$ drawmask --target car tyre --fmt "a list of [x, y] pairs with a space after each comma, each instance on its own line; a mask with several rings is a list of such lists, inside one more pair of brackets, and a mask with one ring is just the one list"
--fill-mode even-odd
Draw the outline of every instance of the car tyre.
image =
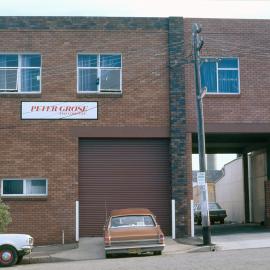
[[18, 255], [18, 259], [16, 263], [16, 264], [20, 264], [24, 256], [22, 255]]
[[4, 266], [2, 267], [8, 266], [6, 267], [11, 266], [17, 263], [18, 259], [18, 254], [15, 248], [11, 246], [6, 245], [1, 247], [0, 248], [0, 266]]
[[162, 251], [154, 251], [154, 255], [162, 255]]
[[112, 254], [110, 254], [106, 252], [105, 253], [105, 258], [108, 258], [106, 259], [111, 258], [112, 258]]

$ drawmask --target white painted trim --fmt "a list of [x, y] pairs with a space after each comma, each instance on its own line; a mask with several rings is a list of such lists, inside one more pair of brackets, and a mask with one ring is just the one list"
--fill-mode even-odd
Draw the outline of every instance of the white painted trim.
[[191, 211], [191, 237], [194, 237], [195, 236], [194, 227], [194, 202], [195, 201], [191, 200], [191, 205], [190, 203]]
[[[0, 180], [1, 184], [1, 197], [44, 197], [48, 196], [48, 179], [44, 178], [42, 178], [36, 177], [38, 178], [4, 178]], [[46, 181], [46, 194], [26, 194], [26, 182], [32, 180], [42, 180]], [[5, 181], [9, 181], [11, 180], [18, 180], [23, 181], [23, 194], [4, 194], [3, 191], [4, 191], [3, 186], [4, 186], [3, 182]]]
[[[208, 92], [205, 94], [210, 95], [240, 95], [241, 91], [240, 86], [240, 61], [239, 57], [235, 56], [227, 56], [221, 57], [205, 56], [200, 59], [227, 59], [232, 58], [237, 59], [238, 67], [239, 68], [219, 68], [218, 65], [218, 61], [216, 61], [216, 76], [217, 92]], [[238, 92], [231, 93], [229, 92], [220, 92], [219, 90], [218, 75], [218, 71], [220, 70], [233, 70], [238, 71]], [[207, 62], [206, 60], [205, 62]]]
[[76, 242], [80, 241], [79, 240], [79, 201], [76, 201], [75, 205], [76, 209], [75, 216], [76, 214], [76, 227], [75, 225], [76, 231]]
[[[14, 53], [8, 52], [9, 53], [4, 52], [0, 52], [0, 55], [17, 55], [18, 57], [18, 66], [16, 67], [0, 67], [0, 70], [13, 70], [17, 69], [17, 76], [16, 89], [0, 89], [0, 93], [3, 94], [39, 94], [41, 93], [42, 85], [42, 56], [40, 53], [36, 52], [30, 53], [32, 52], [19, 52], [21, 53], [15, 52]], [[40, 88], [39, 86], [39, 91], [21, 91], [21, 73], [22, 69], [39, 69], [40, 73], [39, 77]], [[22, 64], [22, 56], [24, 56], [25, 55], [39, 55], [40, 57], [40, 66], [38, 67], [23, 67]]]
[[176, 200], [172, 199], [172, 239], [175, 239], [176, 238], [175, 227], [175, 201]]
[[[77, 61], [76, 59], [77, 67], [77, 73], [76, 77], [77, 85], [77, 94], [101, 94], [122, 93], [122, 72], [123, 66], [122, 53], [95, 53], [79, 52], [81, 53], [77, 53]], [[99, 85], [98, 83], [97, 91], [80, 91], [79, 88], [79, 70], [81, 70], [82, 69], [96, 69], [97, 71], [97, 76], [99, 80]], [[101, 85], [101, 70], [104, 69], [119, 70], [120, 72], [120, 89], [100, 89]], [[102, 55], [120, 55], [121, 57], [120, 62], [121, 60], [121, 67], [100, 67], [100, 56]], [[79, 67], [78, 64], [78, 59], [79, 55], [97, 55], [97, 67]]]

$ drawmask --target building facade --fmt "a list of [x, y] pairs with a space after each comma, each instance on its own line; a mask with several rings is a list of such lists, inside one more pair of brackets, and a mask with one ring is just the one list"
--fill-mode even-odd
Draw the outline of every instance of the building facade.
[[1, 17], [0, 22], [0, 40], [1, 136], [1, 197], [10, 207], [13, 220], [8, 232], [27, 233], [33, 235], [37, 244], [61, 243], [64, 237], [65, 242], [74, 242], [80, 236], [101, 235], [107, 212], [116, 208], [139, 207], [148, 207], [155, 213], [166, 234], [171, 234], [171, 199], [175, 199], [177, 208], [176, 229], [177, 236], [189, 234], [189, 204], [186, 190], [191, 190], [187, 175], [185, 156], [186, 136], [185, 129], [184, 108], [185, 96], [183, 78], [184, 72], [182, 62], [184, 52], [183, 41], [183, 18], [177, 18], [100, 18], [56, 17]]
[[[244, 185], [243, 183], [245, 221], [250, 222], [254, 221], [250, 210], [253, 206], [252, 195], [258, 188], [264, 195], [264, 205], [259, 212], [264, 214], [264, 224], [269, 226], [269, 187], [270, 171], [269, 138], [270, 128], [269, 99], [268, 94], [270, 82], [267, 73], [270, 64], [268, 46], [270, 42], [269, 36], [270, 26], [270, 20], [209, 19], [184, 19], [185, 45], [185, 56], [190, 56], [192, 23], [202, 24], [202, 30], [200, 34], [204, 40], [204, 45], [201, 51], [202, 62], [201, 66], [202, 86], [207, 88], [207, 92], [203, 100], [206, 140], [206, 152], [210, 154], [223, 153], [236, 153], [243, 158], [243, 169]], [[193, 65], [185, 65], [186, 116], [187, 135], [191, 133], [193, 153], [197, 151], [195, 99]], [[253, 185], [249, 182], [249, 178], [253, 176], [252, 165], [248, 161], [248, 155], [254, 151], [266, 152], [265, 161], [267, 174], [262, 183]], [[264, 186], [263, 191], [260, 187]]]
[[[65, 242], [75, 242], [79, 237], [101, 235], [106, 213], [115, 208], [146, 207], [153, 211], [166, 234], [170, 235], [172, 227], [171, 214], [171, 200], [175, 200], [175, 219], [176, 238], [190, 234], [190, 201], [192, 197], [192, 179], [191, 154], [196, 152], [196, 126], [194, 76], [191, 58], [191, 26], [194, 21], [202, 24], [205, 42], [202, 54], [208, 60], [202, 65], [203, 83], [208, 92], [204, 99], [207, 147], [208, 153], [234, 152], [245, 155], [256, 148], [268, 148], [269, 118], [267, 68], [269, 64], [266, 44], [270, 41], [264, 33], [270, 30], [268, 21], [195, 19], [171, 18], [109, 18], [75, 17], [1, 17], [0, 22], [0, 131], [1, 197], [10, 207], [13, 220], [8, 232], [29, 233], [34, 236], [37, 244], [61, 243], [64, 237]], [[269, 184], [265, 181], [266, 205], [269, 205]], [[266, 221], [270, 218], [270, 210], [266, 207]], [[244, 158], [244, 170], [248, 171], [246, 158]], [[246, 185], [244, 194], [250, 194]], [[245, 198], [247, 210], [249, 199]]]

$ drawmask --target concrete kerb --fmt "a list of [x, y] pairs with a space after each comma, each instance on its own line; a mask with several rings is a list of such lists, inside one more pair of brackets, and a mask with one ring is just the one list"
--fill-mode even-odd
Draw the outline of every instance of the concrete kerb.
[[[35, 247], [31, 255], [29, 256], [25, 256], [21, 264], [49, 263], [57, 262], [78, 261], [92, 260], [105, 259], [104, 253], [103, 242], [103, 238], [98, 237], [80, 238], [80, 243], [76, 244], [56, 245]], [[194, 252], [207, 252], [215, 250], [215, 246], [200, 246], [200, 242], [198, 245], [198, 240], [190, 238], [174, 240], [168, 237], [165, 240], [166, 246], [163, 253], [165, 255]]]
[[212, 252], [218, 250], [216, 245], [215, 244], [207, 245], [203, 245], [203, 241], [201, 238], [197, 237], [187, 237], [183, 238], [180, 238], [176, 240], [178, 243], [192, 247], [186, 251], [187, 253], [200, 252]]

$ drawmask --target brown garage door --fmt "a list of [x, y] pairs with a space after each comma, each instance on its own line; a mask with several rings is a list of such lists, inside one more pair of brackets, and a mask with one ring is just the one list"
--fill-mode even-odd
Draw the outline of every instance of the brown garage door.
[[109, 212], [113, 209], [136, 207], [146, 207], [153, 211], [157, 218], [159, 223], [166, 234], [170, 234], [170, 203], [171, 193], [170, 172], [169, 141], [164, 139], [120, 140], [115, 139], [107, 140], [91, 140], [81, 139], [79, 143], [79, 191], [80, 213], [80, 236], [97, 236], [102, 235], [104, 222], [106, 217], [105, 204]]

